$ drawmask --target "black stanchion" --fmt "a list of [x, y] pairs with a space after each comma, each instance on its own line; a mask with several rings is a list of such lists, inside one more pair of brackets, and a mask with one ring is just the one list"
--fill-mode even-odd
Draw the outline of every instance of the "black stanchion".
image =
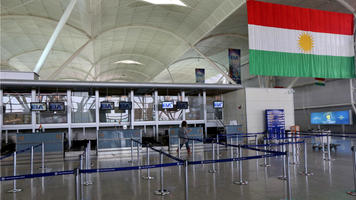
[[354, 146], [351, 148], [352, 154], [352, 158], [353, 164], [352, 162], [353, 168], [354, 184], [354, 190], [352, 191], [347, 192], [347, 194], [351, 195], [352, 196], [356, 196], [356, 155], [355, 151], [356, 146]]

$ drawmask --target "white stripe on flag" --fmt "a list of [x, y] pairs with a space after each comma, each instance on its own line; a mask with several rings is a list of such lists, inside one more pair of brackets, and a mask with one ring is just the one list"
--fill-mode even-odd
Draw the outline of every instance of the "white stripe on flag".
[[354, 46], [354, 40], [352, 35], [345, 35], [313, 32], [279, 28], [263, 26], [248, 24], [249, 38], [249, 49], [258, 50], [272, 51], [276, 52], [299, 53], [304, 53], [299, 46], [298, 42], [300, 34], [307, 33], [311, 35], [314, 42], [314, 45], [312, 49], [308, 54], [320, 55], [339, 56], [351, 57], [355, 55]]

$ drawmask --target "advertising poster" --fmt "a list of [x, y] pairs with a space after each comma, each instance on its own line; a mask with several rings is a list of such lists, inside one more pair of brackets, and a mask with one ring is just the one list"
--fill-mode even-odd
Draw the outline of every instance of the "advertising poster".
[[320, 112], [312, 112], [311, 115], [311, 124], [315, 124], [320, 125], [324, 124], [347, 125], [351, 125], [352, 123], [351, 112], [350, 110], [346, 110], [344, 111], [340, 111]]
[[241, 84], [241, 64], [240, 53], [240, 49], [230, 49], [228, 50], [229, 62], [229, 75], [237, 84]]
[[195, 69], [196, 83], [205, 83], [205, 69], [201, 68], [197, 68]]

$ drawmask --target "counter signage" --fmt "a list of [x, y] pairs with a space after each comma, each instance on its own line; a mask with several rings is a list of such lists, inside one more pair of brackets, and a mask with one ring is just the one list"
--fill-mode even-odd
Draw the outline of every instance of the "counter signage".
[[46, 111], [47, 109], [47, 104], [42, 102], [32, 102], [30, 103], [31, 111]]

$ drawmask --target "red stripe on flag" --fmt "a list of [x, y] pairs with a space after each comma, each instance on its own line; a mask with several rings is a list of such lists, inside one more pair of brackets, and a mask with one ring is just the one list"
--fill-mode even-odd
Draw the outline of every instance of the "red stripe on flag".
[[270, 3], [249, 0], [247, 1], [248, 19], [248, 24], [290, 29], [308, 31], [326, 33], [340, 34], [347, 35], [352, 35], [354, 27], [353, 16], [352, 14], [349, 14], [310, 9], [290, 6]]
[[325, 81], [325, 78], [315, 78], [315, 80], [321, 81]]

